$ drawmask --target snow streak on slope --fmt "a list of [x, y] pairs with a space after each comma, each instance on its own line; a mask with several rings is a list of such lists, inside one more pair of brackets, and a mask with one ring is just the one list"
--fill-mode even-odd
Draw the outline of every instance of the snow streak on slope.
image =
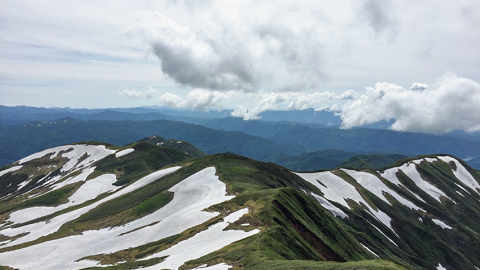
[[451, 157], [447, 156], [439, 156], [439, 160], [440, 159], [447, 163], [452, 162], [454, 162], [456, 166], [456, 170], [453, 170], [454, 175], [468, 187], [472, 188], [474, 190], [478, 193], [480, 193], [480, 185], [473, 177], [463, 165], [455, 159]]
[[0, 171], [0, 177], [10, 172], [12, 172], [20, 169], [24, 166], [15, 166], [13, 167], [12, 167], [2, 171]]
[[[350, 184], [338, 176], [329, 171], [325, 172], [311, 173], [296, 173], [296, 174], [317, 187], [324, 193], [324, 198], [339, 203], [348, 208], [351, 209], [346, 200], [346, 199], [350, 199], [366, 207], [371, 214], [378, 220], [393, 230], [393, 229], [390, 223], [391, 218], [380, 210], [375, 210], [369, 206], [360, 193], [356, 190], [354, 186]], [[338, 217], [345, 213], [336, 207], [332, 209], [333, 208], [326, 208]]]
[[58, 211], [62, 210], [75, 205], [81, 204], [87, 201], [95, 198], [99, 195], [103, 193], [113, 191], [119, 188], [119, 187], [111, 185], [117, 181], [116, 176], [112, 174], [105, 174], [90, 180], [85, 183], [70, 197], [68, 202], [55, 207], [32, 207], [16, 211], [10, 214], [9, 221], [16, 223], [21, 223], [54, 213]]
[[132, 148], [128, 148], [130, 149], [127, 149], [116, 152], [115, 157], [118, 158], [133, 152], [135, 150]]
[[408, 200], [402, 197], [394, 191], [387, 187], [378, 177], [374, 175], [369, 173], [350, 170], [343, 169], [341, 170], [345, 172], [355, 179], [358, 183], [381, 199], [387, 203], [391, 205], [391, 204], [386, 198], [384, 194], [387, 193], [394, 197], [398, 201], [408, 207], [412, 209], [419, 210], [423, 210]]
[[422, 190], [432, 197], [436, 199], [437, 201], [441, 202], [440, 197], [449, 197], [439, 189], [428, 182], [424, 180], [418, 172], [414, 163], [406, 163], [401, 166], [385, 170], [381, 175], [384, 178], [395, 184], [400, 186], [401, 184], [396, 175], [397, 172], [401, 170], [405, 174]]
[[174, 167], [155, 172], [147, 176], [146, 176], [130, 185], [103, 199], [95, 203], [90, 205], [64, 214], [53, 218], [47, 222], [40, 222], [16, 228], [9, 228], [0, 231], [0, 234], [8, 236], [13, 236], [24, 233], [30, 233], [25, 236], [8, 243], [7, 246], [11, 246], [35, 240], [42, 236], [48, 235], [57, 231], [61, 226], [67, 222], [77, 218], [101, 204], [112, 199], [116, 198], [133, 191], [154, 181], [161, 177], [174, 172], [181, 167]]
[[[111, 154], [115, 153], [115, 150], [108, 149], [103, 145], [66, 145], [44, 150], [40, 152], [36, 153], [22, 159], [18, 163], [20, 164], [40, 158], [50, 154], [50, 159], [55, 158], [60, 152], [65, 151], [61, 156], [70, 160], [63, 166], [62, 171], [68, 171], [75, 166], [78, 168], [82, 166], [89, 165]], [[88, 156], [80, 162], [78, 162], [80, 158], [86, 154]]]
[[[168, 204], [151, 214], [120, 227], [109, 228], [98, 230], [85, 231], [82, 235], [71, 236], [42, 243], [18, 250], [0, 254], [0, 261], [6, 265], [22, 269], [77, 269], [94, 266], [96, 262], [85, 260], [75, 261], [87, 256], [114, 252], [120, 250], [141, 245], [180, 233], [194, 226], [201, 224], [219, 214], [201, 211], [215, 204], [234, 198], [226, 195], [226, 186], [215, 174], [215, 168], [209, 167], [185, 179], [168, 190], [174, 193], [174, 198]], [[162, 170], [139, 180], [130, 186], [120, 190], [101, 201], [95, 205], [113, 197], [117, 197], [155, 180], [164, 175], [173, 172], [180, 167]], [[234, 241], [251, 235], [243, 231], [231, 234], [227, 231], [224, 238]], [[230, 217], [235, 220], [245, 213], [240, 212]], [[32, 224], [40, 227], [44, 227], [50, 224]], [[42, 263], [39, 267], [38, 258], [44, 258]], [[87, 211], [82, 210], [82, 213], [75, 213], [76, 217]], [[39, 237], [40, 233], [35, 230], [34, 234]], [[68, 219], [62, 218], [62, 225]], [[59, 252], [66, 249], [70, 252]], [[52, 219], [52, 223], [60, 223]], [[54, 227], [59, 228], [58, 224]]]
[[181, 242], [174, 246], [161, 252], [145, 258], [146, 259], [150, 259], [156, 257], [169, 256], [162, 263], [142, 269], [154, 270], [159, 269], [176, 269], [182, 265], [187, 261], [201, 257], [217, 250], [234, 242], [255, 234], [261, 231], [257, 229], [247, 232], [240, 230], [224, 230], [229, 224], [234, 222], [244, 215], [248, 213], [248, 209], [246, 208], [237, 211], [225, 217], [223, 222], [220, 222], [186, 240]]
[[433, 222], [444, 229], [451, 229], [453, 228], [447, 225], [443, 222], [439, 220], [435, 219], [432, 219]]

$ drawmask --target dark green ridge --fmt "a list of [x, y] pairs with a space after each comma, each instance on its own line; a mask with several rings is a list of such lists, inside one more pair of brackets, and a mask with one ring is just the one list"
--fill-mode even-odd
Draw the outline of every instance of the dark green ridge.
[[192, 157], [184, 153], [174, 150], [143, 142], [139, 142], [129, 146], [128, 148], [133, 148], [134, 151], [117, 159], [114, 154], [110, 155], [94, 164], [96, 168], [95, 172], [88, 177], [90, 179], [105, 173], [112, 173], [117, 175], [117, 181], [113, 184], [120, 186], [127, 184], [149, 174], [154, 172], [167, 165], [183, 161], [192, 159]]
[[363, 154], [361, 155], [357, 155], [350, 158], [342, 162], [338, 167], [345, 167], [357, 169], [369, 168], [378, 169], [385, 167], [396, 162], [396, 161], [408, 158], [407, 156], [399, 154]]
[[205, 156], [207, 155], [192, 144], [186, 141], [180, 141], [172, 139], [167, 140], [157, 135], [152, 135], [154, 136], [147, 137], [137, 141], [138, 142], [144, 142], [157, 145], [158, 146], [175, 150], [182, 152], [194, 158], [196, 158]]

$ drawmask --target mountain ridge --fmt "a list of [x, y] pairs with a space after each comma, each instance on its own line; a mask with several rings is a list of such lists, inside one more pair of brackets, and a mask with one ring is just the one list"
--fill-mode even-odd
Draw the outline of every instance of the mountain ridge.
[[[480, 226], [475, 222], [480, 216], [480, 175], [461, 160], [449, 155], [431, 155], [405, 159], [381, 170], [353, 170], [340, 168], [330, 171], [298, 173], [272, 163], [266, 163], [231, 154], [216, 154], [194, 159], [172, 159], [166, 163], [155, 165], [148, 171], [136, 176], [134, 170], [127, 173], [126, 165], [143, 172], [143, 160], [151, 164], [159, 159], [147, 159], [152, 153], [168, 151], [186, 156], [180, 152], [145, 143], [137, 143], [134, 149], [97, 143], [93, 145], [69, 145], [45, 150], [0, 169], [0, 183], [15, 181], [18, 193], [0, 198], [5, 208], [1, 221], [0, 264], [22, 269], [38, 269], [40, 257], [44, 268], [95, 269], [87, 267], [121, 267], [125, 269], [192, 268], [208, 265], [217, 269], [239, 268], [252, 269], [287, 268], [370, 269], [474, 269], [480, 265]], [[37, 175], [26, 174], [28, 180], [16, 179], [15, 175], [37, 170]], [[65, 255], [51, 251], [58, 246], [72, 250]], [[336, 264], [330, 261], [345, 262], [349, 264]], [[203, 194], [198, 198], [190, 194]]]

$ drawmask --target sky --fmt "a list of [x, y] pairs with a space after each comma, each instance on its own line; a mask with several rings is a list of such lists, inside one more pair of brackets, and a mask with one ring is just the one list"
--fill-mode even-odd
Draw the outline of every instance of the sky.
[[196, 110], [233, 110], [232, 116], [256, 120], [259, 113], [268, 110], [329, 110], [341, 116], [344, 129], [384, 120], [393, 120], [391, 130], [443, 133], [454, 129], [480, 131], [480, 0], [449, 0], [391, 1], [369, 0], [309, 1], [225, 1], [219, 0], [191, 1], [114, 1], [0, 0], [0, 105], [13, 106], [21, 105], [43, 107], [102, 108], [150, 106], [155, 105]]

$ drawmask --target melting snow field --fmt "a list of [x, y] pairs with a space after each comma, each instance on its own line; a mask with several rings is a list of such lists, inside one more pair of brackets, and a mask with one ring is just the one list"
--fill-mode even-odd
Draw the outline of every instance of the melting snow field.
[[210, 266], [200, 266], [196, 268], [192, 268], [194, 269], [209, 270], [227, 270], [232, 266], [230, 266], [225, 263], [223, 263], [219, 264]]
[[69, 197], [69, 202], [55, 207], [32, 207], [16, 211], [11, 214], [9, 220], [15, 223], [21, 223], [54, 213], [58, 211], [62, 210], [75, 205], [81, 204], [87, 201], [95, 198], [99, 195], [103, 193], [113, 191], [120, 188], [112, 185], [112, 184], [117, 181], [116, 176], [112, 174], [105, 174], [97, 177], [88, 181], [81, 186], [73, 195]]
[[379, 198], [383, 200], [387, 203], [391, 205], [384, 195], [384, 193], [387, 193], [394, 197], [399, 202], [412, 209], [419, 210], [423, 210], [408, 200], [402, 197], [394, 191], [387, 187], [378, 177], [374, 175], [369, 173], [350, 170], [343, 170], [355, 179], [356, 179], [358, 183], [368, 190], [373, 193]]
[[[50, 159], [55, 158], [60, 152], [65, 151], [69, 151], [62, 154], [62, 157], [70, 159], [63, 167], [61, 171], [68, 171], [74, 167], [74, 166], [79, 167], [83, 165], [89, 165], [96, 161], [100, 160], [109, 155], [115, 153], [115, 150], [108, 149], [103, 145], [66, 145], [44, 150], [26, 157], [20, 160], [19, 164], [25, 163], [25, 162], [40, 158], [50, 154]], [[78, 160], [87, 153], [88, 157], [79, 163], [78, 164]]]
[[8, 169], [1, 171], [0, 172], [0, 177], [10, 172], [12, 172], [20, 169], [24, 166], [16, 166], [12, 167]]
[[126, 155], [133, 152], [134, 150], [133, 148], [129, 148], [129, 149], [122, 150], [116, 153], [115, 156], [117, 158], [121, 157], [122, 156]]
[[[209, 206], [234, 198], [226, 195], [226, 186], [215, 174], [215, 168], [209, 167], [185, 179], [168, 190], [174, 193], [174, 198], [167, 205], [151, 214], [120, 227], [108, 228], [97, 230], [86, 231], [81, 235], [71, 236], [42, 243], [22, 249], [0, 254], [0, 264], [22, 269], [77, 269], [96, 266], [96, 262], [87, 260], [75, 261], [86, 256], [109, 253], [128, 248], [138, 246], [176, 234], [207, 221], [219, 214], [201, 211]], [[246, 213], [247, 209], [242, 209], [227, 216], [224, 221], [216, 224], [191, 238], [179, 243], [179, 247], [175, 246], [160, 253], [171, 255], [160, 265], [164, 268], [163, 264], [176, 265], [182, 261], [190, 260], [192, 256], [201, 256], [229, 244], [258, 232], [258, 229], [247, 232], [234, 230], [222, 231], [229, 223], [237, 220]], [[84, 208], [56, 217], [48, 223], [42, 222], [18, 228], [0, 231], [0, 233], [12, 236], [29, 230], [30, 234], [10, 243], [8, 245], [23, 243], [54, 232], [63, 224], [80, 216], [103, 202], [130, 192], [180, 168], [176, 167], [159, 171], [141, 179], [131, 185], [119, 190], [103, 200]], [[176, 250], [185, 250], [180, 254], [172, 254]], [[153, 256], [164, 256], [159, 253]], [[224, 268], [210, 268], [214, 269], [226, 269]], [[157, 267], [149, 269], [160, 269]]]
[[[8, 236], [13, 236], [24, 233], [30, 233], [25, 236], [8, 243], [7, 246], [11, 246], [31, 241], [43, 236], [56, 232], [61, 226], [67, 222], [75, 219], [106, 201], [116, 198], [133, 191], [158, 179], [179, 169], [181, 167], [174, 167], [155, 172], [145, 177], [101, 200], [88, 206], [75, 210], [53, 218], [47, 222], [40, 222], [16, 228], [8, 228], [0, 231], [0, 234]], [[4, 255], [0, 255], [1, 258]]]
[[[225, 220], [216, 224], [188, 239], [170, 248], [146, 258], [144, 259], [150, 259], [156, 257], [168, 256], [163, 262], [154, 266], [143, 268], [142, 269], [154, 270], [161, 269], [177, 269], [187, 261], [198, 258], [220, 249], [234, 242], [258, 233], [258, 228], [248, 232], [241, 230], [231, 230], [223, 231], [229, 224], [236, 221], [245, 214], [248, 213], [248, 209], [246, 208], [232, 213], [223, 219]], [[225, 268], [210, 268], [213, 269], [227, 269]]]
[[418, 172], [415, 165], [412, 163], [406, 163], [402, 165], [402, 166], [385, 170], [385, 172], [381, 174], [382, 177], [397, 185], [401, 185], [401, 182], [397, 179], [396, 173], [400, 170], [408, 176], [419, 188], [438, 201], [441, 202], [440, 197], [449, 197], [439, 189], [428, 182], [422, 179], [421, 175]]
[[[371, 208], [354, 186], [343, 180], [343, 179], [329, 171], [324, 172], [312, 173], [295, 173], [305, 180], [311, 183], [321, 190], [324, 194], [324, 198], [333, 201], [337, 202], [350, 209], [346, 199], [350, 199], [356, 201], [357, 203], [365, 205], [370, 213], [378, 220], [393, 230], [393, 229], [390, 223], [391, 220], [389, 216], [380, 210], [377, 211]], [[327, 209], [337, 216], [346, 217], [347, 215], [337, 207], [325, 200], [321, 200], [315, 196], [316, 199]]]
[[480, 185], [467, 170], [462, 164], [455, 159], [451, 157], [447, 156], [441, 156], [438, 158], [447, 163], [452, 162], [456, 163], [455, 164], [457, 169], [456, 170], [452, 170], [455, 176], [467, 186], [471, 188], [477, 192], [478, 193], [480, 193]]

